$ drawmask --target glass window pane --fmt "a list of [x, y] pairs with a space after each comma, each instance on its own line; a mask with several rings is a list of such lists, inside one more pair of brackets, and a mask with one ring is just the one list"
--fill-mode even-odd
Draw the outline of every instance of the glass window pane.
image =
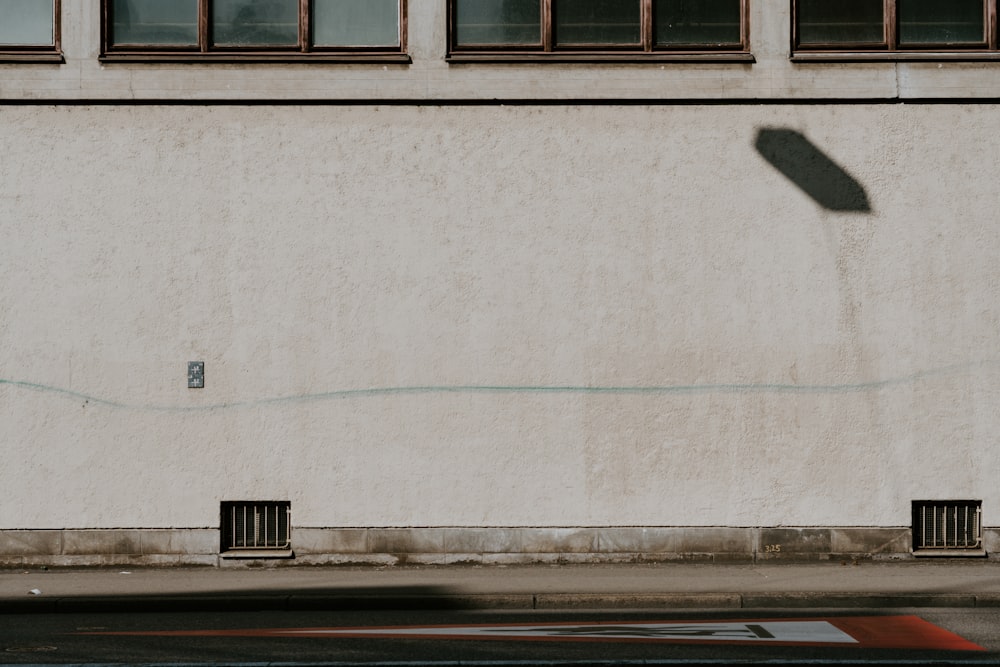
[[0, 0], [0, 45], [46, 46], [54, 44], [53, 0]]
[[654, 40], [657, 45], [710, 45], [739, 44], [742, 38], [741, 31], [741, 11], [740, 0], [654, 0], [654, 19], [655, 33]]
[[985, 42], [985, 13], [983, 0], [900, 0], [898, 7], [900, 42], [912, 44], [980, 44]]
[[883, 16], [883, 0], [798, 0], [798, 13], [799, 42], [803, 44], [836, 44], [843, 43], [880, 44], [884, 43]]
[[541, 0], [455, 0], [455, 18], [456, 42], [460, 45], [541, 45]]
[[616, 44], [636, 45], [641, 43], [641, 5], [639, 0], [554, 0], [553, 17], [555, 32], [555, 42], [560, 45]]
[[298, 0], [215, 0], [212, 4], [212, 38], [214, 44], [224, 46], [294, 46], [298, 44]]
[[111, 44], [172, 45], [196, 45], [198, 41], [198, 0], [114, 0], [112, 11]]
[[399, 29], [399, 0], [315, 0], [313, 7], [312, 27], [314, 44], [321, 46], [398, 46], [400, 42]]

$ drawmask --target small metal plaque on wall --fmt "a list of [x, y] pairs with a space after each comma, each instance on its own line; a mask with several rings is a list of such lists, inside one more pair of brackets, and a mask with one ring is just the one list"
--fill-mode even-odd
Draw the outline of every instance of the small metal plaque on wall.
[[204, 362], [198, 361], [188, 362], [188, 388], [204, 388]]

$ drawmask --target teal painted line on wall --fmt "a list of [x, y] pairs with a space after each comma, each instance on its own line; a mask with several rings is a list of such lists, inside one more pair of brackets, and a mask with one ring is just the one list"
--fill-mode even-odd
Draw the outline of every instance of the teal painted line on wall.
[[181, 406], [133, 404], [110, 400], [68, 389], [25, 381], [0, 378], [0, 385], [57, 395], [101, 406], [138, 411], [163, 412], [202, 412], [318, 401], [400, 395], [439, 394], [517, 394], [648, 395], [743, 394], [845, 394], [877, 391], [911, 384], [927, 378], [967, 373], [983, 367], [1000, 365], [1000, 361], [991, 360], [941, 367], [894, 378], [855, 383], [833, 384], [733, 383], [715, 383], [684, 385], [641, 386], [527, 385], [429, 385], [352, 389], [279, 397], [275, 397], [193, 406]]
[[133, 408], [137, 407], [128, 404], [116, 402], [99, 398], [79, 392], [63, 388], [45, 385], [24, 381], [9, 380], [0, 378], [0, 385], [8, 385], [40, 392], [58, 394], [68, 398], [74, 398], [96, 404], [119, 408]]

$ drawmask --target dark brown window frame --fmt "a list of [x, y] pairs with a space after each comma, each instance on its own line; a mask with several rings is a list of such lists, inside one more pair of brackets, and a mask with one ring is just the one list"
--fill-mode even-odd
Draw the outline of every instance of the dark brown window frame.
[[211, 44], [210, 0], [198, 0], [198, 46], [134, 45], [112, 45], [111, 39], [113, 20], [112, 0], [101, 0], [101, 62], [221, 62], [260, 63], [273, 62], [346, 63], [409, 64], [411, 60], [407, 53], [407, 0], [399, 0], [399, 45], [390, 47], [317, 47], [311, 45], [311, 31], [310, 10], [313, 0], [299, 0], [299, 23], [298, 46], [250, 47], [218, 47]]
[[890, 61], [991, 61], [1000, 60], [1000, 45], [998, 41], [997, 8], [1000, 0], [983, 0], [986, 38], [981, 45], [964, 46], [946, 45], [922, 45], [918, 46], [900, 45], [898, 34], [897, 0], [883, 0], [883, 40], [882, 44], [836, 43], [826, 44], [816, 43], [801, 45], [799, 33], [799, 0], [791, 0], [791, 60], [799, 62], [867, 62]]
[[53, 43], [49, 45], [0, 45], [0, 63], [18, 63], [59, 64], [64, 62], [61, 46], [61, 0], [52, 0], [53, 6]]
[[448, 61], [454, 63], [473, 63], [477, 62], [500, 63], [543, 62], [573, 63], [628, 62], [639, 63], [679, 61], [692, 62], [756, 62], [749, 50], [749, 0], [740, 0], [740, 43], [736, 45], [672, 48], [656, 46], [653, 42], [653, 0], [641, 0], [641, 22], [642, 42], [641, 49], [616, 45], [580, 46], [558, 46], [554, 44], [553, 0], [540, 0], [542, 7], [542, 42], [540, 46], [518, 47], [485, 45], [457, 46], [455, 12], [456, 0], [447, 0]]

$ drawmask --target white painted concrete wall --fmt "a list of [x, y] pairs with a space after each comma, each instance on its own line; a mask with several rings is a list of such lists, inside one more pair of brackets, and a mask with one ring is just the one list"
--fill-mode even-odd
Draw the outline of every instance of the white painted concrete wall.
[[[0, 65], [0, 444], [0, 529], [216, 527], [220, 500], [290, 499], [296, 526], [907, 526], [913, 498], [982, 499], [987, 525], [999, 525], [1000, 416], [1000, 233], [997, 226], [1000, 119], [997, 106], [973, 100], [1000, 96], [1000, 63], [794, 64], [788, 61], [788, 2], [753, 3], [753, 65], [447, 65], [443, 2], [410, 2], [411, 65], [99, 65], [97, 0], [64, 3], [65, 65]], [[766, 161], [754, 144], [766, 127], [796, 131], [863, 186], [870, 212], [827, 211]], [[958, 97], [949, 104], [783, 104], [791, 99]], [[729, 101], [725, 104], [593, 105], [589, 101], [659, 98]], [[302, 101], [291, 104], [132, 105], [132, 100]], [[538, 99], [538, 105], [455, 105], [449, 99]], [[186, 364], [206, 362], [206, 389], [187, 389]]]
[[[215, 526], [220, 499], [290, 499], [301, 526], [701, 525], [907, 525], [913, 498], [982, 498], [987, 518], [1000, 515], [997, 397], [1000, 366], [997, 195], [1000, 124], [996, 106], [865, 106], [246, 107], [8, 106], [0, 108], [0, 247], [1, 441], [5, 451], [0, 528]], [[864, 185], [872, 212], [827, 212], [761, 158], [753, 143], [760, 127], [795, 128]], [[206, 389], [186, 388], [186, 362], [206, 362]]]

